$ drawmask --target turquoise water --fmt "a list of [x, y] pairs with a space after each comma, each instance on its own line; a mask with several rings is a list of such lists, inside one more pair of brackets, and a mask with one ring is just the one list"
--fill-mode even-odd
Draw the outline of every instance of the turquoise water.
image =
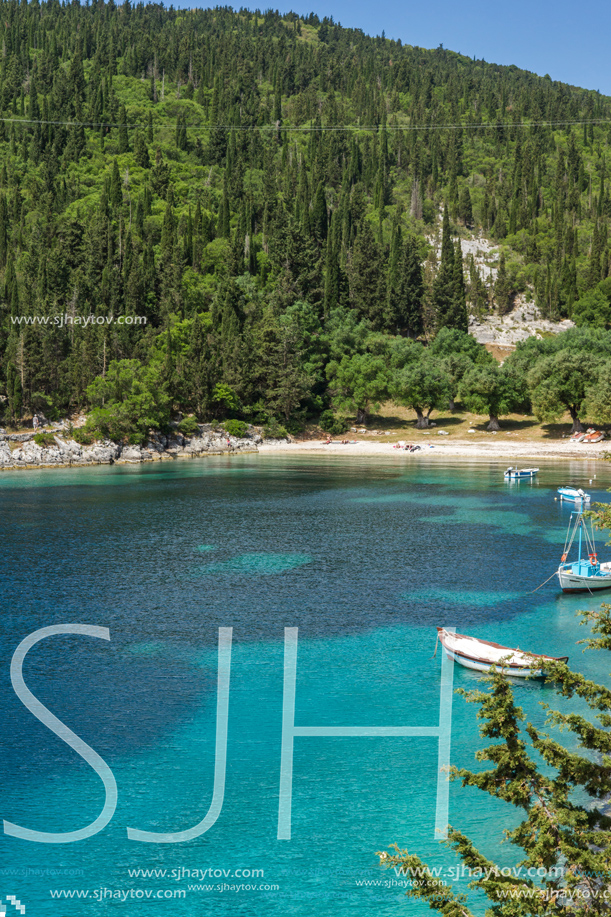
[[[35, 695], [108, 763], [118, 784], [118, 804], [110, 825], [92, 838], [72, 844], [38, 844], [1, 835], [0, 899], [12, 893], [27, 905], [27, 915], [250, 915], [378, 917], [429, 914], [428, 907], [406, 899], [393, 874], [381, 870], [374, 852], [396, 842], [444, 869], [457, 864], [452, 854], [434, 838], [438, 743], [436, 737], [295, 737], [291, 840], [277, 839], [282, 732], [284, 627], [299, 627], [295, 722], [297, 726], [436, 726], [439, 720], [441, 654], [434, 657], [436, 625], [452, 626], [496, 641], [553, 654], [570, 654], [574, 667], [608, 684], [608, 664], [601, 654], [581, 654], [576, 609], [596, 606], [599, 600], [559, 594], [554, 580], [532, 594], [557, 566], [570, 510], [554, 501], [555, 488], [570, 479], [604, 500], [611, 475], [599, 466], [548, 464], [535, 483], [505, 484], [500, 464], [430, 465], [420, 462], [243, 456], [158, 466], [6, 473], [0, 477], [0, 581], [4, 598], [1, 634], [3, 751], [0, 761], [2, 818], [27, 828], [57, 832], [75, 830], [95, 820], [105, 802], [102, 782], [89, 765], [26, 711], [10, 687], [9, 662], [18, 642], [41, 626], [74, 622], [109, 627], [110, 642], [75, 636], [52, 637], [31, 649], [24, 666], [24, 679]], [[127, 828], [157, 832], [183, 831], [203, 819], [212, 801], [215, 759], [218, 628], [233, 627], [225, 791], [220, 816], [208, 831], [182, 844], [149, 844], [128, 839]], [[504, 866], [516, 862], [501, 836], [515, 814], [504, 805], [451, 783], [448, 818]], [[451, 763], [470, 767], [479, 741], [474, 708], [454, 697]], [[544, 722], [538, 702], [556, 700], [549, 685], [517, 684], [516, 695], [535, 723]], [[477, 686], [477, 674], [456, 668], [454, 687]], [[185, 891], [185, 897], [146, 900], [129, 893]], [[53, 900], [51, 890], [88, 892], [87, 898]], [[135, 875], [137, 869], [166, 870], [165, 876]], [[256, 877], [235, 875], [236, 871], [261, 871]]]

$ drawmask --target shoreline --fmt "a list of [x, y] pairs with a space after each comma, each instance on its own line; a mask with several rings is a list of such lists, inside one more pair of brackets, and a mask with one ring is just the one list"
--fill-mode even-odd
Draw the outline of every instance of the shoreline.
[[157, 464], [179, 460], [197, 459], [209, 456], [231, 456], [247, 454], [258, 454], [258, 448], [221, 451], [210, 451], [206, 453], [194, 454], [168, 454], [139, 459], [115, 459], [111, 461], [74, 461], [31, 464], [25, 463], [6, 465], [0, 465], [0, 472], [23, 471], [32, 471], [52, 469], [82, 469], [106, 466], [136, 466]]
[[157, 450], [128, 447], [121, 448], [107, 443], [93, 446], [89, 455], [73, 455], [69, 444], [61, 442], [62, 449], [54, 450], [52, 461], [45, 461], [44, 450], [37, 450], [36, 461], [3, 462], [0, 454], [0, 471], [29, 471], [57, 468], [81, 468], [105, 465], [145, 465], [181, 459], [197, 459], [209, 456], [264, 455], [358, 458], [387, 458], [423, 461], [452, 461], [471, 460], [511, 465], [522, 464], [524, 460], [537, 461], [565, 460], [588, 462], [604, 462], [604, 455], [611, 450], [611, 443], [581, 444], [569, 440], [544, 442], [537, 440], [486, 441], [450, 440], [443, 438], [421, 442], [419, 451], [409, 452], [395, 448], [393, 442], [361, 440], [345, 443], [333, 441], [329, 444], [321, 440], [291, 441], [257, 441], [232, 438], [230, 444], [217, 442], [195, 443], [187, 439], [176, 448], [162, 448]]
[[538, 460], [568, 459], [586, 461], [604, 461], [603, 455], [611, 450], [611, 444], [603, 442], [596, 444], [580, 444], [568, 440], [545, 443], [538, 441], [487, 441], [449, 440], [435, 437], [434, 442], [419, 441], [420, 449], [412, 453], [394, 448], [394, 443], [364, 440], [345, 444], [336, 441], [328, 444], [322, 441], [309, 441], [285, 443], [261, 443], [257, 450], [262, 454], [282, 454], [362, 456], [378, 457], [382, 455], [414, 459], [439, 459], [467, 458], [502, 461], [515, 466], [515, 459], [533, 459]]
[[[152, 432], [146, 445], [126, 445], [108, 440], [95, 442], [89, 445], [81, 445], [73, 439], [62, 438], [59, 431], [45, 434], [51, 439], [47, 445], [36, 444], [34, 434], [12, 434], [0, 436], [0, 471], [31, 470], [50, 468], [90, 467], [104, 465], [139, 465], [181, 458], [194, 458], [209, 454], [216, 455], [258, 452], [257, 446], [263, 441], [261, 437], [253, 428], [246, 436], [236, 437], [209, 425], [199, 425], [198, 433], [192, 436], [186, 436], [175, 430], [168, 435]], [[10, 443], [16, 444], [16, 449], [11, 450]]]

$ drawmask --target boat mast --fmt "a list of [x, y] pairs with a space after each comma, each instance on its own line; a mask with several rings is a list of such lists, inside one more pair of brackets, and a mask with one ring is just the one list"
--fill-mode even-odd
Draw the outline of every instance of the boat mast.
[[578, 517], [579, 523], [579, 559], [581, 562], [582, 556], [582, 537], [583, 519], [580, 513]]

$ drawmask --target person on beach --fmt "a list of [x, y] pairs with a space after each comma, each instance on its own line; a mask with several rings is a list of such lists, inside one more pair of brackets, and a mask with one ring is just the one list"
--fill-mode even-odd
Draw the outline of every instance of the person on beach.
[[34, 414], [33, 419], [33, 428], [35, 432], [37, 431], [39, 423], [37, 414]]

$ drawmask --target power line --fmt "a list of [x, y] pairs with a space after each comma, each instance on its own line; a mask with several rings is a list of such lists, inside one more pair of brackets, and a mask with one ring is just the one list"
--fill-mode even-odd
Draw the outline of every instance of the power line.
[[[329, 132], [378, 132], [382, 131], [393, 132], [401, 132], [486, 129], [546, 127], [611, 124], [611, 119], [584, 119], [582, 120], [552, 120], [525, 122], [497, 121], [493, 122], [416, 125], [401, 126], [397, 125], [312, 125], [308, 126], [268, 125], [183, 125], [188, 130], [210, 131], [216, 129], [231, 131], [257, 131], [263, 133], [299, 132], [304, 133]], [[116, 128], [123, 127], [127, 129], [149, 128], [149, 122], [129, 123], [82, 121], [71, 121], [13, 118], [0, 118], [0, 122], [22, 125], [32, 125], [101, 128]], [[175, 130], [170, 125], [154, 126], [154, 130]]]

